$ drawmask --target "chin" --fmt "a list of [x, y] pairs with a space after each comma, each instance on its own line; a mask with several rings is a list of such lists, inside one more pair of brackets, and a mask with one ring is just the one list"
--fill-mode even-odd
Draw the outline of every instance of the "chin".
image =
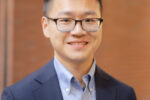
[[70, 59], [71, 62], [81, 63], [87, 61], [89, 57], [90, 56], [80, 55], [72, 55], [67, 58]]
[[[84, 52], [71, 52], [71, 51], [63, 52], [63, 53], [62, 52], [55, 52], [56, 55], [57, 55], [57, 57], [59, 57], [62, 61], [68, 61], [73, 63], [74, 62], [74, 63], [83, 63], [83, 62], [89, 61], [90, 58], [93, 59], [93, 56], [91, 55], [92, 53], [86, 52], [85, 50]], [[90, 55], [89, 55], [90, 54]]]

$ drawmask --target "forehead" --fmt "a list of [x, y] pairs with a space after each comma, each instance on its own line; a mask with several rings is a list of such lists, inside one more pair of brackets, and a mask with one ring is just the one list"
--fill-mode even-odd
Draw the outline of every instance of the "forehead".
[[52, 7], [48, 8], [48, 15], [54, 16], [69, 15], [95, 15], [100, 16], [100, 9], [98, 0], [52, 0], [51, 4], [49, 5]]

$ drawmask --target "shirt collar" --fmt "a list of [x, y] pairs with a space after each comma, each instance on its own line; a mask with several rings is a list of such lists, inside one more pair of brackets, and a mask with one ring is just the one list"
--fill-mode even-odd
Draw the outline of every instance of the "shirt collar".
[[71, 81], [73, 77], [73, 74], [59, 61], [55, 56], [54, 58], [54, 65], [58, 78], [60, 85], [63, 89], [64, 91], [64, 88], [66, 92], [69, 93], [70, 93], [71, 85]]
[[[90, 93], [93, 91], [94, 85], [94, 77], [96, 65], [96, 63], [95, 59], [93, 59], [93, 63], [90, 70], [89, 70], [88, 74], [84, 75], [82, 79], [84, 80], [82, 81], [85, 81], [87, 88]], [[86, 81], [87, 81], [87, 82], [86, 83]]]
[[[61, 63], [55, 56], [54, 58], [54, 65], [59, 81], [59, 82], [62, 88], [66, 90], [65, 91], [69, 94], [71, 92], [72, 82], [77, 82], [73, 80], [75, 80], [75, 79], [72, 73], [62, 64]], [[82, 80], [86, 83], [86, 87], [90, 93], [91, 93], [94, 86], [94, 83], [93, 85], [95, 71], [96, 63], [95, 59], [94, 58], [92, 66], [88, 73], [89, 74], [84, 75], [82, 79], [84, 79]], [[88, 82], [85, 82], [86, 81]]]

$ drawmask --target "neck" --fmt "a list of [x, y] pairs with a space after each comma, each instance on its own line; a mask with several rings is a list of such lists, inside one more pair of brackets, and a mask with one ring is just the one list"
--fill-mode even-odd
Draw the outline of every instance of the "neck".
[[60, 59], [60, 58], [56, 56], [56, 57], [69, 71], [73, 74], [75, 78], [79, 80], [79, 82], [82, 82], [82, 77], [89, 72], [90, 69], [92, 65], [93, 61], [93, 57], [91, 57], [91, 58], [81, 62], [76, 62], [68, 60]]

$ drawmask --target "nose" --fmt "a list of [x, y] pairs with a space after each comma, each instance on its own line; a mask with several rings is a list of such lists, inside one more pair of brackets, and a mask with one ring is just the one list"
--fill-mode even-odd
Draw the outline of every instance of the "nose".
[[86, 34], [86, 30], [85, 32], [82, 28], [81, 22], [77, 22], [74, 28], [70, 33], [75, 36], [82, 36]]

